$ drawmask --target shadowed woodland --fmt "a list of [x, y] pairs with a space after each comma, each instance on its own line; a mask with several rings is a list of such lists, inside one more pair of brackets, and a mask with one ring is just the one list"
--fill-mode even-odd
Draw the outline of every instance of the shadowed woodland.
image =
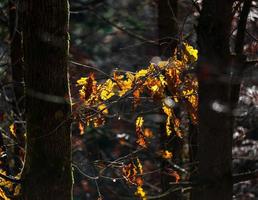
[[0, 7], [0, 199], [43, 200], [194, 200], [258, 200], [258, 195], [258, 11], [258, 2], [254, 0], [116, 0], [0, 0]]

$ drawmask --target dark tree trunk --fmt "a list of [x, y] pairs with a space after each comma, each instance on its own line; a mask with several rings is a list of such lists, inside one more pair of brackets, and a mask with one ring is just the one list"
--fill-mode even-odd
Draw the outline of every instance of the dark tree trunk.
[[[20, 17], [20, 10], [15, 2], [11, 0], [10, 2], [9, 0], [9, 22], [10, 42], [10, 54], [12, 70], [12, 76], [14, 84], [14, 90], [17, 103], [19, 103], [24, 95], [23, 87], [22, 84], [24, 80], [24, 72], [22, 64], [22, 41], [20, 25], [21, 20]], [[21, 111], [22, 107], [23, 109], [23, 105], [19, 104], [18, 105]]]
[[71, 160], [70, 121], [70, 111], [69, 89], [67, 76], [69, 36], [68, 31], [69, 8], [67, 0], [23, 0], [23, 37], [24, 53], [25, 75], [26, 116], [27, 125], [26, 156], [22, 177], [23, 181], [22, 186], [22, 191], [23, 199], [28, 200], [70, 200], [72, 183]]
[[23, 151], [25, 144], [24, 132], [25, 134], [24, 126], [22, 123], [24, 116], [23, 117], [24, 109], [24, 88], [23, 84], [24, 80], [24, 72], [22, 60], [23, 55], [22, 52], [22, 43], [21, 30], [20, 21], [21, 23], [19, 4], [11, 0], [9, 2], [9, 21], [10, 43], [10, 58], [12, 73], [13, 89], [15, 98], [13, 104], [13, 110], [15, 114], [15, 119], [18, 123], [15, 124], [16, 128], [16, 134], [18, 146], [14, 147], [15, 160], [14, 158], [15, 165], [14, 174], [19, 173], [22, 167]]
[[[178, 27], [176, 21], [178, 6], [177, 0], [157, 0], [158, 16], [158, 22], [159, 44], [159, 56], [167, 59], [172, 56], [174, 52], [177, 45]], [[173, 152], [173, 163], [177, 164], [180, 163], [181, 159], [182, 143], [182, 139], [174, 135], [170, 137], [166, 137], [166, 129], [163, 123], [160, 128], [161, 136], [160, 142], [163, 149], [169, 150]], [[164, 159], [161, 163], [161, 178], [162, 192], [164, 193], [171, 189], [171, 185], [168, 183], [175, 181], [174, 177], [170, 176], [167, 170], [171, 168], [171, 164]], [[170, 193], [160, 199], [164, 200], [168, 200], [172, 199], [176, 200], [180, 199], [181, 193], [180, 191], [178, 192]]]
[[201, 185], [198, 189], [193, 192], [192, 200], [232, 200], [232, 125], [231, 108], [232, 104], [231, 99], [231, 79], [230, 75], [231, 70], [229, 44], [229, 40], [231, 28], [233, 0], [204, 0], [197, 30], [199, 50], [198, 76], [199, 86], [199, 125], [197, 158], [199, 162], [198, 171], [198, 181]]
[[176, 21], [178, 6], [177, 0], [157, 0], [158, 6], [158, 24], [159, 42], [159, 46], [160, 56], [163, 56], [167, 58], [171, 57], [175, 49], [177, 44], [178, 26], [177, 22]]
[[252, 0], [247, 0], [245, 1], [244, 1], [242, 9], [238, 23], [237, 32], [235, 43], [235, 54], [236, 54], [233, 61], [234, 66], [234, 70], [232, 83], [231, 96], [231, 101], [235, 103], [235, 107], [238, 101], [240, 88], [241, 82], [241, 78], [244, 67], [246, 61], [246, 57], [243, 53], [244, 47], [245, 34], [246, 30], [246, 25], [249, 12], [252, 4]]

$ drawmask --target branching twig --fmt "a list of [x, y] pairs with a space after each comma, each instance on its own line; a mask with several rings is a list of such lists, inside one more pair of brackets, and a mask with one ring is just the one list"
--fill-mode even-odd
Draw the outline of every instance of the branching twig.
[[89, 11], [98, 19], [103, 21], [108, 24], [125, 33], [129, 36], [130, 36], [146, 43], [155, 44], [153, 45], [158, 45], [158, 43], [152, 40], [147, 39], [142, 36], [131, 31], [119, 25], [100, 15], [96, 13], [94, 9], [93, 10], [90, 6], [86, 6], [83, 10], [77, 11], [79, 10], [70, 10], [71, 14], [76, 14], [80, 13], [84, 11]]

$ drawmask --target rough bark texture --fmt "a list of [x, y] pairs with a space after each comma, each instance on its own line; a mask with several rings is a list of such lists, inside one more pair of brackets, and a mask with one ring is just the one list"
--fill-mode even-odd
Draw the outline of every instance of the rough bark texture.
[[199, 162], [198, 171], [198, 181], [201, 185], [198, 189], [193, 192], [192, 200], [232, 200], [232, 138], [231, 97], [231, 83], [231, 79], [230, 74], [231, 70], [229, 44], [229, 38], [231, 29], [232, 11], [233, 0], [204, 0], [197, 30], [199, 50], [198, 76], [199, 82], [199, 125], [197, 158]]
[[178, 3], [177, 5], [177, 0], [157, 0], [158, 6], [158, 23], [159, 37], [160, 51], [160, 55], [166, 57], [171, 57], [175, 49], [177, 44], [177, 41], [178, 27], [176, 22], [177, 10]]
[[27, 125], [26, 157], [22, 177], [23, 181], [22, 186], [22, 191], [23, 199], [28, 200], [70, 200], [72, 183], [71, 162], [70, 122], [70, 106], [68, 82], [67, 75], [69, 35], [68, 34], [68, 9], [68, 2], [65, 0], [23, 0], [23, 35], [25, 74], [26, 117]]

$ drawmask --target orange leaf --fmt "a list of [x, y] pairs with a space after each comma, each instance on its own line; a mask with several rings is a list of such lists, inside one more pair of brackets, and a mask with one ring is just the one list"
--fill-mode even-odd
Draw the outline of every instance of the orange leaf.
[[171, 152], [167, 150], [163, 151], [162, 152], [162, 157], [165, 159], [171, 159], [173, 156], [172, 152]]
[[80, 121], [79, 123], [79, 127], [78, 127], [80, 131], [80, 135], [83, 135], [84, 133], [84, 127], [82, 123]]
[[169, 175], [175, 178], [175, 182], [178, 183], [180, 179], [180, 176], [176, 171], [172, 170], [169, 172]]

